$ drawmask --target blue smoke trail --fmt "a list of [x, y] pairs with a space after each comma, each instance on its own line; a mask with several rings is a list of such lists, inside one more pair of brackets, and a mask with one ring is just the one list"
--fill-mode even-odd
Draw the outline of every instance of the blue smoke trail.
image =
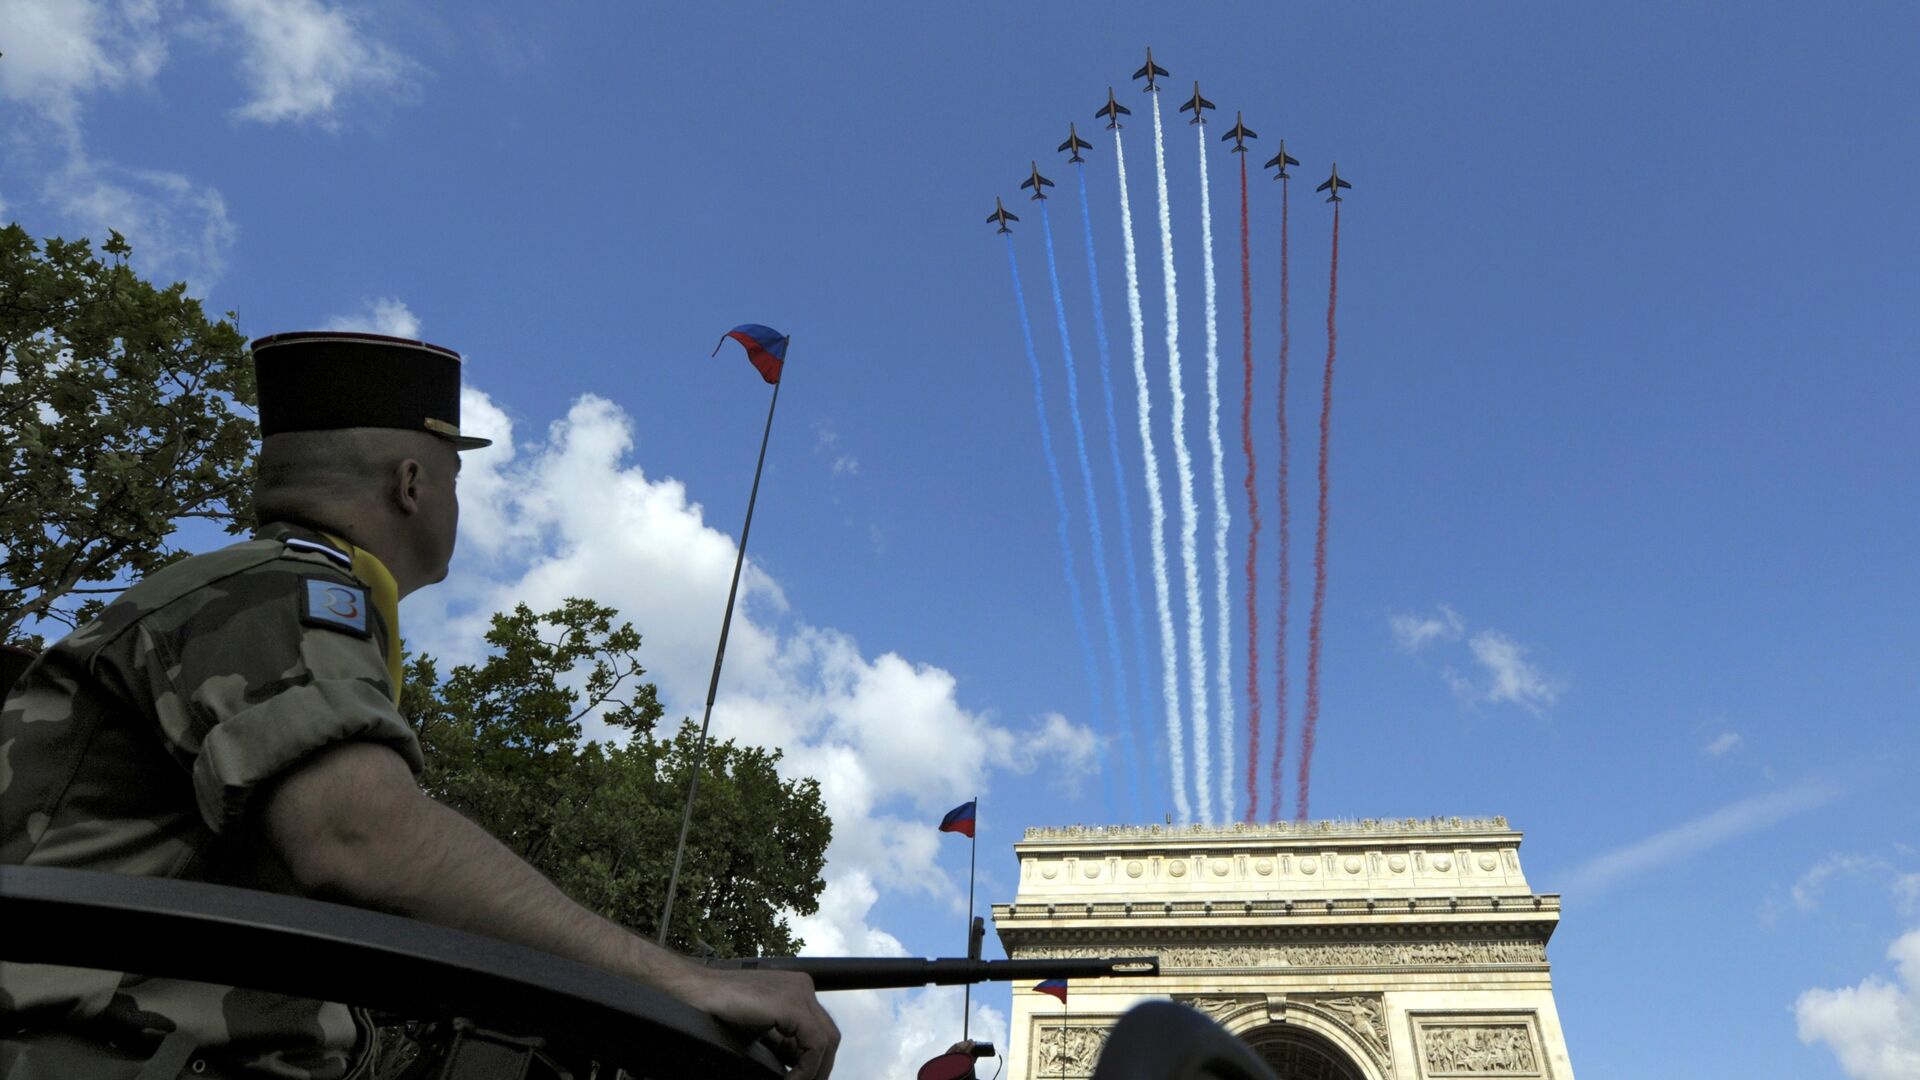
[[1122, 749], [1127, 758], [1134, 816], [1137, 820], [1143, 813], [1131, 715], [1128, 701], [1124, 659], [1106, 564], [1097, 493], [1088, 454], [1077, 389], [1077, 372], [1074, 362], [1047, 206], [1042, 201], [1041, 210], [1049, 276], [1065, 368], [1068, 401], [1087, 510], [1092, 554], [1108, 652], [1115, 676], [1115, 710], [1121, 722]]
[[[1043, 449], [1058, 516], [1057, 529], [1074, 622], [1083, 659], [1092, 709], [1097, 719], [1103, 715], [1096, 659], [1084, 614], [1084, 603], [1078, 581], [1069, 534], [1070, 517], [1058, 464], [1051, 445], [1050, 428], [1044, 406], [1043, 377], [1039, 366], [1016, 256], [1009, 236], [1006, 246], [1026, 354], [1033, 379], [1035, 403]], [[1111, 771], [1106, 768], [1104, 753], [1101, 772], [1107, 813], [1111, 818], [1114, 812]]]
[[1136, 658], [1136, 670], [1143, 704], [1151, 699], [1146, 632], [1132, 532], [1132, 514], [1117, 432], [1113, 389], [1110, 373], [1110, 350], [1100, 289], [1084, 167], [1077, 169], [1091, 297], [1094, 314], [1111, 465], [1118, 498], [1118, 531], [1121, 537]]

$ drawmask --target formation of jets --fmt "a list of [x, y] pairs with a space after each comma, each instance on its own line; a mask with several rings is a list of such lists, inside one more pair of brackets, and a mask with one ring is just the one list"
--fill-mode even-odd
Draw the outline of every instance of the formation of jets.
[[1299, 165], [1301, 161], [1286, 154], [1285, 141], [1283, 138], [1279, 143], [1278, 152], [1274, 158], [1265, 163], [1264, 167], [1278, 167], [1278, 172], [1274, 179], [1285, 180], [1291, 178], [1285, 169], [1289, 165]]
[[1048, 186], [1054, 186], [1054, 182], [1041, 175], [1037, 168], [1037, 162], [1032, 162], [1030, 178], [1020, 184], [1021, 189], [1031, 188], [1034, 192], [1030, 199], [1037, 200], [1043, 200], [1047, 198], [1043, 189]]
[[1000, 199], [996, 196], [996, 210], [986, 218], [988, 223], [999, 223], [998, 234], [1010, 234], [1011, 230], [1007, 226], [1007, 221], [1019, 221], [1019, 218], [1005, 209]]
[[1153, 60], [1150, 46], [1146, 51], [1146, 62], [1144, 66], [1133, 74], [1132, 78], [1136, 80], [1144, 78], [1148, 81], [1143, 91], [1150, 92], [1157, 91], [1156, 77], [1170, 74], [1167, 70], [1156, 65]]
[[1343, 201], [1339, 195], [1339, 189], [1350, 189], [1352, 185], [1339, 177], [1337, 170], [1337, 163], [1334, 163], [1330, 178], [1316, 188], [1316, 192], [1332, 190], [1326, 202], [1339, 202]]
[[1243, 141], [1248, 138], [1257, 138], [1257, 134], [1244, 125], [1242, 114], [1236, 111], [1236, 125], [1222, 136], [1221, 141], [1233, 139], [1237, 142], [1232, 151], [1236, 153], [1246, 153], [1246, 148]]
[[1091, 144], [1079, 138], [1074, 125], [1070, 122], [1070, 132], [1069, 139], [1061, 144], [1056, 150], [1061, 151], [1073, 151], [1069, 159], [1069, 163], [1081, 163], [1085, 161], [1079, 154], [1079, 150], [1091, 148]]
[[[1094, 113], [1095, 119], [1106, 119], [1109, 131], [1121, 128], [1120, 116], [1131, 115], [1131, 110], [1120, 104], [1110, 85], [1106, 104]], [[1159, 92], [1158, 78], [1170, 75], [1166, 69], [1156, 64], [1148, 47], [1145, 64], [1131, 76], [1136, 80], [1145, 79], [1144, 92]], [[1191, 125], [1205, 124], [1204, 111], [1216, 108], [1215, 104], [1203, 97], [1196, 79], [1192, 97], [1178, 108], [1182, 112], [1192, 112]], [[1246, 139], [1257, 138], [1257, 133], [1246, 127], [1242, 113], [1236, 112], [1236, 124], [1222, 135], [1221, 141], [1234, 140], [1233, 153], [1246, 153]], [[1287, 167], [1299, 165], [1300, 161], [1287, 153], [1285, 139], [1279, 141], [1276, 155], [1265, 163], [1265, 168], [1277, 168], [1275, 180], [1291, 179]], [[1070, 152], [1069, 163], [1084, 163], [1079, 151], [1093, 147], [1078, 135], [1076, 126], [1070, 122], [1068, 139], [1059, 145], [1058, 152]], [[1019, 185], [1021, 190], [1032, 189], [1032, 200], [1046, 200], [1045, 188], [1055, 183], [1041, 175], [1035, 161], [1030, 166], [1030, 176]], [[1330, 192], [1327, 202], [1341, 203], [1340, 190], [1352, 188], [1352, 184], [1339, 176], [1336, 163], [1328, 180], [1317, 187], [1316, 192]], [[995, 210], [987, 219], [988, 223], [998, 225], [997, 234], [1011, 234], [1008, 222], [1021, 220], [1005, 209], [997, 196]]]
[[1193, 125], [1204, 124], [1203, 110], [1215, 108], [1214, 104], [1202, 97], [1196, 80], [1194, 84], [1194, 92], [1192, 98], [1180, 107], [1179, 111], [1192, 111], [1195, 115], [1189, 124]]

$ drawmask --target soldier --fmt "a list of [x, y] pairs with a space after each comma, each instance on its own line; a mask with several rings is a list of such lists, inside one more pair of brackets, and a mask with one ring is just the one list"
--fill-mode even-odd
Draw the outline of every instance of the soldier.
[[[456, 537], [458, 452], [489, 444], [459, 432], [459, 354], [421, 341], [324, 331], [276, 335], [253, 341], [262, 435], [254, 539], [168, 566], [122, 594], [92, 622], [48, 649], [6, 697], [0, 733], [0, 864], [53, 866], [172, 877], [312, 896], [383, 910], [524, 944], [602, 968], [675, 996], [767, 1041], [801, 1078], [828, 1076], [840, 1036], [802, 973], [713, 971], [658, 948], [575, 904], [489, 834], [418, 790], [421, 748], [397, 706], [401, 684], [398, 599], [446, 576]], [[0, 1074], [14, 1080], [66, 1077], [136, 1080], [237, 1076], [329, 1080], [359, 1073], [372, 1039], [363, 1011], [236, 988], [43, 965], [0, 964]]]

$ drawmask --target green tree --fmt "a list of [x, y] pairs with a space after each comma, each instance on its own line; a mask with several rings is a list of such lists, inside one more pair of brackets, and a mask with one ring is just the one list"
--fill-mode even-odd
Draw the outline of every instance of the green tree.
[[[487, 640], [494, 650], [482, 664], [458, 666], [442, 680], [431, 657], [416, 657], [408, 665], [402, 706], [426, 750], [425, 790], [474, 819], [582, 904], [644, 936], [655, 936], [698, 734], [689, 720], [668, 736], [656, 731], [663, 709], [637, 658], [641, 637], [628, 623], [614, 627], [614, 609], [572, 598], [554, 610], [537, 616], [525, 604], [493, 617]], [[683, 951], [727, 956], [790, 955], [800, 947], [784, 914], [817, 912], [826, 847], [832, 833], [816, 779], [782, 780], [776, 769], [782, 753], [728, 741], [708, 744], [668, 943]], [[624, 743], [582, 741], [581, 720], [594, 712], [629, 736]]]
[[96, 594], [119, 592], [116, 579], [142, 576], [186, 554], [167, 543], [178, 521], [203, 518], [239, 532], [249, 525], [254, 439], [252, 369], [233, 315], [211, 322], [182, 282], [158, 289], [128, 267], [129, 244], [115, 231], [97, 257], [87, 240], [37, 242], [16, 224], [0, 228], [0, 337], [6, 363], [0, 370], [0, 639], [36, 643], [19, 629], [30, 618], [77, 626], [101, 603]]

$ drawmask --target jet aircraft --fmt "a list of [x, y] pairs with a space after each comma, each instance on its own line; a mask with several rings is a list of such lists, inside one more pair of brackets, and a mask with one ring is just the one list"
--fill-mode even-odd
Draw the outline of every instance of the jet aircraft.
[[1331, 202], [1345, 201], [1338, 195], [1339, 189], [1350, 189], [1352, 185], [1338, 176], [1337, 169], [1337, 162], [1332, 169], [1332, 174], [1328, 180], [1316, 188], [1315, 192], [1333, 190], [1326, 201]]
[[1180, 107], [1179, 111], [1194, 111], [1194, 117], [1189, 124], [1204, 124], [1203, 110], [1215, 108], [1214, 104], [1202, 97], [1196, 80], [1194, 84], [1194, 93], [1192, 98]]
[[1286, 170], [1287, 165], [1300, 165], [1299, 160], [1288, 155], [1285, 150], [1285, 140], [1281, 139], [1279, 145], [1279, 151], [1273, 159], [1266, 162], [1263, 168], [1278, 166], [1279, 171], [1274, 178], [1278, 180], [1285, 180], [1290, 178]]
[[1153, 92], [1159, 89], [1155, 80], [1157, 76], [1164, 76], [1170, 74], [1167, 70], [1154, 64], [1150, 46], [1146, 53], [1146, 64], [1133, 74], [1132, 78], [1137, 80], [1144, 77], [1147, 81], [1147, 85], [1143, 89], [1147, 92]]
[[1020, 220], [1017, 216], [1006, 210], [1002, 204], [1000, 198], [996, 196], [996, 211], [986, 219], [987, 223], [999, 223], [998, 234], [1010, 234], [1011, 230], [1007, 226], [1007, 222]]
[[1080, 149], [1091, 148], [1091, 144], [1078, 138], [1074, 125], [1070, 122], [1070, 134], [1069, 139], [1061, 144], [1056, 150], [1061, 151], [1073, 151], [1069, 159], [1070, 163], [1079, 163], [1085, 161], [1079, 154]]
[[1245, 127], [1241, 113], [1236, 111], [1236, 126], [1221, 136], [1221, 141], [1232, 139], [1236, 140], [1236, 145], [1232, 150], [1237, 153], [1245, 153], [1244, 140], [1248, 138], [1257, 138], [1257, 133]]
[[1115, 99], [1114, 90], [1110, 86], [1108, 104], [1094, 114], [1096, 118], [1109, 117], [1108, 129], [1117, 129], [1123, 127], [1119, 122], [1119, 115], [1130, 115], [1131, 110], [1118, 104]]
[[1021, 189], [1033, 188], [1034, 193], [1030, 199], [1043, 200], [1047, 198], [1042, 189], [1047, 186], [1054, 186], [1054, 182], [1046, 178], [1039, 173], [1037, 167], [1037, 162], [1032, 162], [1031, 177], [1020, 184]]

